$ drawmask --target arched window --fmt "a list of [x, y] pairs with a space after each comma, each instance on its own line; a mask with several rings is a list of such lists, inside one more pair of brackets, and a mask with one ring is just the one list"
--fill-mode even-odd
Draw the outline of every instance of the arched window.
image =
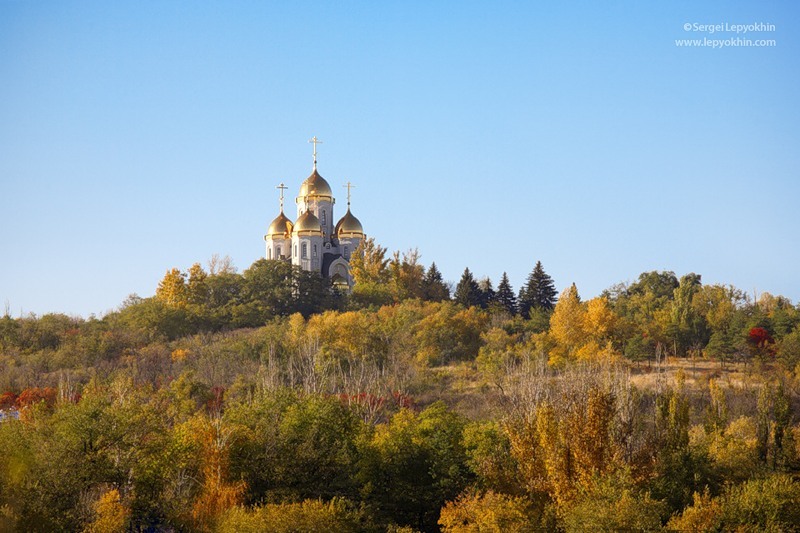
[[346, 244], [344, 247], [344, 254], [345, 258], [349, 259], [349, 248]]
[[307, 244], [308, 243], [302, 243], [302, 258], [305, 259], [306, 259], [308, 255]]
[[316, 258], [317, 256], [317, 246], [315, 243], [313, 246], [313, 257]]
[[294, 256], [297, 257], [297, 244], [295, 244], [294, 247]]
[[277, 246], [276, 251], [276, 259], [280, 259], [282, 257], [282, 253], [281, 246]]
[[321, 212], [321, 225], [324, 226], [326, 225], [326, 213], [324, 209]]

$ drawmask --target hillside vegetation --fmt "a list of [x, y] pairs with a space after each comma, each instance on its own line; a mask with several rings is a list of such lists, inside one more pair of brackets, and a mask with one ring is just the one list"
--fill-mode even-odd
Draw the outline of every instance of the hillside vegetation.
[[226, 261], [167, 272], [152, 298], [132, 297], [106, 317], [85, 319], [56, 314], [0, 319], [0, 531], [486, 531], [687, 530], [791, 531], [800, 527], [800, 428], [797, 411], [800, 382], [800, 309], [785, 298], [764, 294], [756, 302], [732, 286], [703, 285], [699, 275], [649, 272], [585, 301], [573, 284], [557, 295], [554, 282], [537, 262], [523, 288], [513, 291], [505, 274], [495, 289], [490, 279], [476, 280], [467, 269], [456, 287], [447, 287], [434, 264], [424, 269], [415, 251], [387, 258], [385, 250], [368, 239], [351, 262], [356, 283], [353, 294], [339, 294], [320, 277], [277, 261], [259, 260], [240, 274]]

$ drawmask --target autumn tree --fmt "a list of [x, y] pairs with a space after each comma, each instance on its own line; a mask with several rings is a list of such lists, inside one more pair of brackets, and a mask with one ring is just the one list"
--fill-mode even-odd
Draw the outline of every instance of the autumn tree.
[[550, 323], [550, 332], [559, 345], [559, 355], [568, 359], [573, 358], [586, 339], [585, 327], [586, 313], [585, 307], [581, 301], [574, 282], [569, 288], [565, 289], [555, 307]]
[[417, 249], [406, 251], [401, 257], [399, 252], [395, 252], [388, 265], [390, 276], [390, 281], [395, 301], [401, 301], [410, 298], [422, 298], [424, 294], [423, 282], [425, 273], [424, 268], [419, 262], [419, 253]]
[[370, 237], [361, 241], [351, 256], [350, 263], [351, 273], [356, 284], [383, 284], [388, 282], [390, 277], [390, 272], [387, 266], [390, 260], [386, 258], [386, 249], [377, 244], [374, 238]]
[[510, 496], [492, 491], [488, 491], [484, 493], [474, 492], [467, 492], [461, 495], [456, 500], [448, 502], [442, 510], [438, 523], [446, 533], [468, 533], [478, 531], [526, 532], [538, 530], [546, 525], [542, 521], [526, 498]]
[[185, 306], [187, 302], [187, 292], [185, 275], [178, 268], [174, 268], [166, 272], [164, 277], [159, 283], [156, 293], [156, 298], [168, 306], [176, 308], [181, 308]]

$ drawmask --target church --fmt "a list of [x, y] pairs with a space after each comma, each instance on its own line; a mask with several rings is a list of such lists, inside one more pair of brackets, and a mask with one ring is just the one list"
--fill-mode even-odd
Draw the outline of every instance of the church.
[[282, 183], [277, 187], [280, 191], [280, 213], [271, 223], [264, 238], [266, 245], [266, 259], [290, 261], [304, 270], [319, 272], [323, 277], [331, 279], [333, 285], [345, 290], [352, 290], [353, 283], [349, 261], [353, 252], [365, 237], [361, 223], [350, 211], [352, 185], [347, 182], [347, 213], [333, 225], [335, 199], [330, 185], [317, 171], [317, 144], [322, 143], [315, 137], [308, 141], [314, 144], [312, 173], [301, 185], [296, 199], [297, 217], [293, 223], [284, 212], [284, 191], [288, 188]]

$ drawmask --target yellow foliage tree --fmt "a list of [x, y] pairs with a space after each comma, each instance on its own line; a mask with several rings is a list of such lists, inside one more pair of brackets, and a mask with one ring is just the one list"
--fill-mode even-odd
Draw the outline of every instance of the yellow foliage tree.
[[550, 321], [550, 333], [558, 344], [557, 354], [568, 359], [573, 359], [577, 351], [586, 342], [586, 308], [580, 300], [577, 289], [574, 283], [561, 294]]
[[171, 307], [184, 307], [187, 302], [187, 290], [185, 276], [179, 269], [174, 268], [166, 272], [164, 277], [159, 283], [156, 293], [156, 298], [165, 304]]
[[232, 482], [228, 481], [229, 473], [229, 451], [233, 432], [232, 428], [224, 425], [221, 419], [217, 417], [210, 419], [203, 417], [195, 419], [197, 426], [196, 436], [199, 440], [202, 448], [202, 485], [200, 493], [193, 506], [191, 512], [192, 519], [196, 528], [201, 531], [211, 531], [214, 526], [215, 520], [226, 511], [241, 503], [247, 486], [244, 481]]
[[351, 273], [356, 284], [373, 283], [382, 284], [388, 282], [390, 274], [387, 265], [389, 261], [386, 258], [386, 249], [377, 244], [374, 239], [370, 237], [361, 241], [351, 256], [350, 263]]
[[586, 311], [584, 327], [588, 336], [597, 342], [598, 345], [604, 345], [612, 338], [616, 326], [617, 318], [615, 314], [609, 305], [606, 297], [597, 297], [590, 300], [586, 303]]
[[521, 497], [515, 497], [488, 491], [484, 494], [475, 493], [462, 494], [457, 500], [447, 503], [441, 511], [439, 523], [445, 533], [467, 533], [483, 531], [492, 532], [525, 532], [541, 529], [541, 524], [535, 517], [529, 501]]
[[118, 489], [111, 489], [100, 496], [99, 500], [94, 504], [95, 518], [85, 529], [85, 533], [121, 533], [127, 531], [130, 518], [130, 510], [122, 501]]

